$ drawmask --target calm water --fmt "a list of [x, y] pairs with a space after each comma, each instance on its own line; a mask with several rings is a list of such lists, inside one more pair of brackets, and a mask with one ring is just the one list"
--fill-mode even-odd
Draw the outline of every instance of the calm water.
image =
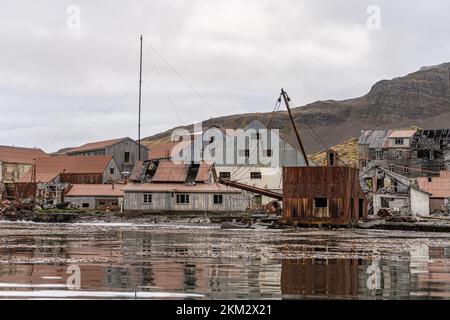
[[216, 226], [176, 225], [93, 224], [45, 224], [0, 222], [0, 298], [46, 298], [123, 298], [232, 299], [262, 298], [267, 299], [318, 297], [323, 298], [450, 298], [450, 234], [349, 230], [329, 231], [307, 230], [221, 230]]

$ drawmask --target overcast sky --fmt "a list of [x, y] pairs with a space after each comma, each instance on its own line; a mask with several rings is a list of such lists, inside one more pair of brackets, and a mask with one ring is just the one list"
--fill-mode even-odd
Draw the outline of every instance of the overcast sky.
[[[319, 100], [351, 98], [365, 94], [376, 81], [401, 76], [414, 71], [425, 65], [432, 65], [450, 61], [450, 2], [446, 0], [413, 1], [409, 0], [366, 1], [362, 0], [279, 0], [275, 1], [259, 0], [172, 0], [130, 1], [0, 0], [0, 144], [43, 148], [47, 152], [96, 140], [127, 136], [137, 138], [139, 35], [144, 34], [142, 137], [148, 136], [179, 125], [228, 114], [271, 111], [282, 86], [286, 88], [297, 106]], [[380, 8], [380, 20], [374, 10], [371, 4]]]

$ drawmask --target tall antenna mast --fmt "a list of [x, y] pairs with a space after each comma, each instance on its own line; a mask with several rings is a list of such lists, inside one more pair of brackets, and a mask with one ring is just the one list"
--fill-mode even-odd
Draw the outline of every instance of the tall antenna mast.
[[141, 34], [140, 39], [140, 68], [139, 87], [139, 105], [138, 124], [138, 159], [140, 162], [141, 158], [141, 98], [142, 78], [142, 49], [143, 37]]

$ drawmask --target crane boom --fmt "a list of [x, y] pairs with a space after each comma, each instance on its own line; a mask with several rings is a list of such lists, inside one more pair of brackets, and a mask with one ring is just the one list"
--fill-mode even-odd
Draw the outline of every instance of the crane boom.
[[289, 97], [282, 87], [281, 92], [281, 94], [283, 97], [293, 128], [302, 153], [305, 161], [305, 165], [309, 167], [309, 163], [303, 144], [297, 128], [290, 108], [289, 105], [290, 98]]

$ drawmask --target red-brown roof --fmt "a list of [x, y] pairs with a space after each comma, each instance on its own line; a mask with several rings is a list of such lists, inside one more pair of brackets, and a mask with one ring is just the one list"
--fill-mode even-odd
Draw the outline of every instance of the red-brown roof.
[[126, 185], [114, 184], [116, 185], [110, 184], [73, 184], [71, 188], [67, 193], [66, 196], [70, 197], [83, 196], [102, 196], [123, 197], [124, 192], [122, 190]]
[[162, 160], [164, 161], [160, 161], [155, 173], [152, 179], [153, 182], [185, 182], [188, 172], [189, 166], [183, 163], [176, 163], [166, 160]]
[[149, 160], [168, 159], [170, 159], [172, 150], [179, 143], [177, 142], [170, 142], [172, 143], [161, 144], [152, 146], [149, 148], [148, 157]]
[[414, 136], [417, 131], [415, 130], [394, 130], [389, 134], [389, 138], [408, 138]]
[[[58, 175], [62, 173], [96, 174], [102, 174], [105, 170], [112, 159], [112, 156], [82, 156], [78, 157], [72, 156], [52, 156], [54, 157], [40, 158], [35, 161], [36, 167], [36, 182], [48, 182], [54, 179]], [[31, 182], [31, 170], [24, 176], [18, 182]]]
[[26, 148], [7, 146], [0, 146], [0, 162], [11, 163], [32, 164], [34, 159], [45, 157], [49, 157], [43, 150], [35, 148]]
[[87, 143], [81, 146], [73, 148], [67, 151], [66, 153], [70, 154], [71, 153], [81, 152], [92, 151], [106, 148], [124, 140], [129, 139], [127, 138], [118, 138], [120, 139], [115, 139], [102, 141]]
[[212, 164], [205, 162], [201, 162], [199, 168], [195, 181], [198, 182], [206, 182], [210, 180], [210, 171], [212, 167]]
[[431, 183], [427, 177], [422, 177], [416, 178], [420, 189], [431, 194], [431, 198], [445, 198], [450, 197], [450, 171], [444, 171], [440, 173], [440, 177], [435, 177], [431, 178]]
[[240, 193], [241, 190], [221, 185], [214, 183], [203, 183], [192, 185], [188, 185], [177, 183], [144, 183], [140, 184], [129, 184], [122, 189], [126, 192], [187, 192], [218, 193]]

